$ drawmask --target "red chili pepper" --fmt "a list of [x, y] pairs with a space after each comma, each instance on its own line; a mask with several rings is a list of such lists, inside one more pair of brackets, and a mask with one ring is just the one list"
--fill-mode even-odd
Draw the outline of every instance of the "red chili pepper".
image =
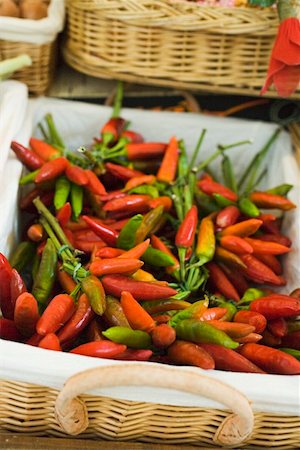
[[287, 247], [290, 247], [292, 244], [291, 240], [286, 236], [277, 234], [264, 234], [259, 236], [259, 239], [263, 241], [272, 242], [276, 242]]
[[121, 211], [125, 211], [129, 213], [143, 212], [148, 209], [148, 201], [152, 198], [148, 195], [138, 195], [132, 194], [134, 195], [126, 195], [123, 197], [114, 199], [106, 202], [102, 209], [105, 211], [114, 212]]
[[102, 195], [106, 195], [107, 194], [106, 189], [105, 187], [97, 176], [92, 170], [86, 169], [85, 168], [85, 172], [86, 174], [88, 179], [88, 183], [86, 187], [93, 193], [100, 196]]
[[220, 267], [215, 263], [211, 262], [207, 263], [207, 267], [209, 271], [209, 277], [215, 286], [221, 293], [223, 295], [227, 298], [237, 301], [241, 298], [240, 297], [237, 291]]
[[257, 218], [263, 221], [262, 227], [261, 227], [265, 232], [277, 235], [281, 234], [280, 233], [280, 229], [278, 220], [275, 215], [269, 214], [260, 214]]
[[138, 244], [134, 247], [127, 251], [122, 253], [119, 257], [121, 259], [138, 259], [142, 256], [149, 246], [150, 242], [150, 239], [146, 239], [146, 240]]
[[133, 329], [138, 330], [149, 332], [155, 327], [155, 323], [153, 319], [150, 315], [135, 299], [130, 292], [124, 291], [121, 294], [120, 303], [123, 309], [125, 315], [130, 325]]
[[43, 239], [44, 235], [44, 229], [42, 225], [38, 223], [34, 224], [32, 224], [27, 230], [27, 236], [31, 241], [35, 242], [39, 242]]
[[106, 339], [102, 336], [102, 328], [95, 318], [89, 324], [86, 329], [85, 333], [88, 341], [98, 341]]
[[123, 137], [127, 138], [129, 142], [134, 143], [143, 143], [144, 141], [144, 140], [143, 136], [139, 133], [135, 132], [131, 130], [124, 130], [121, 135], [121, 137]]
[[[29, 192], [22, 197], [21, 198], [19, 201], [19, 206], [21, 210], [26, 210], [31, 207], [33, 207], [32, 201], [38, 196], [41, 194], [40, 190], [37, 188], [35, 188]], [[34, 208], [31, 209], [34, 210]]]
[[219, 194], [231, 201], [235, 202], [239, 199], [238, 198], [237, 194], [221, 184], [216, 182], [211, 179], [206, 178], [202, 179], [197, 182], [197, 186], [206, 194], [211, 196], [214, 194]]
[[112, 221], [114, 222], [110, 223], [110, 227], [115, 230], [118, 231], [119, 231], [125, 226], [129, 219], [127, 218], [117, 221]]
[[250, 219], [234, 224], [223, 229], [220, 233], [220, 237], [231, 235], [239, 236], [241, 237], [245, 237], [253, 234], [259, 229], [262, 224], [262, 221], [257, 219]]
[[300, 300], [295, 298], [290, 297], [286, 295], [280, 294], [272, 294], [267, 296], [257, 299], [251, 302], [250, 306], [250, 310], [258, 312], [262, 314], [269, 320], [281, 318], [287, 318], [299, 315], [300, 313]]
[[253, 253], [253, 249], [251, 245], [247, 242], [246, 238], [242, 238], [238, 236], [231, 235], [227, 235], [220, 238], [220, 243], [222, 247], [234, 253], [238, 254]]
[[67, 225], [71, 217], [72, 213], [72, 208], [70, 203], [68, 202], [58, 210], [56, 214], [56, 218], [61, 226], [64, 227]]
[[120, 273], [129, 274], [133, 273], [137, 270], [143, 266], [144, 262], [137, 259], [122, 259], [119, 257], [117, 258], [113, 258], [100, 260], [96, 260], [91, 263], [89, 269], [92, 274], [96, 276], [100, 276], [108, 274], [122, 274]]
[[39, 343], [43, 338], [43, 336], [42, 336], [37, 333], [35, 333], [35, 334], [31, 336], [28, 340], [25, 341], [26, 344], [37, 347]]
[[168, 145], [164, 143], [154, 142], [145, 142], [143, 143], [129, 143], [125, 145], [125, 149], [126, 155], [129, 161], [142, 159], [143, 160], [148, 159], [152, 159], [160, 156], [164, 154]]
[[60, 156], [60, 152], [57, 149], [46, 142], [38, 139], [34, 137], [31, 137], [29, 142], [30, 146], [34, 152], [38, 155], [45, 161], [47, 161], [56, 158]]
[[86, 327], [93, 319], [95, 315], [91, 307], [90, 303], [86, 294], [82, 294], [79, 298], [76, 308], [76, 310], [68, 322], [61, 328], [57, 334], [60, 343], [63, 344], [77, 337]]
[[94, 357], [105, 358], [112, 358], [122, 353], [127, 349], [126, 345], [120, 344], [115, 343], [108, 340], [103, 340], [99, 341], [95, 341], [86, 343], [79, 346], [71, 350], [70, 353], [77, 354]]
[[92, 218], [88, 216], [84, 215], [82, 217], [84, 220], [93, 231], [108, 245], [114, 247], [116, 246], [117, 239], [119, 235], [119, 233], [113, 229], [99, 222], [97, 222]]
[[295, 349], [298, 350], [300, 350], [300, 331], [294, 331], [296, 332], [289, 333], [285, 336], [282, 339], [282, 346]]
[[173, 136], [170, 140], [167, 147], [165, 152], [159, 169], [157, 173], [157, 179], [164, 182], [168, 183], [173, 182], [176, 176], [179, 154], [179, 148], [177, 139]]
[[96, 251], [96, 253], [95, 256], [101, 258], [115, 258], [125, 253], [125, 251], [121, 249], [110, 247], [104, 247]]
[[239, 353], [260, 367], [264, 370], [269, 373], [281, 374], [286, 375], [300, 374], [300, 361], [288, 354], [276, 349], [267, 347], [263, 345], [255, 344], [251, 344], [249, 343], [244, 345], [239, 349]]
[[248, 255], [241, 255], [241, 258], [246, 265], [246, 269], [242, 269], [246, 277], [253, 280], [258, 283], [268, 283], [280, 286], [285, 284], [283, 280], [277, 275], [267, 266], [259, 260], [252, 255], [246, 254]]
[[236, 289], [239, 294], [243, 295], [245, 291], [249, 288], [249, 286], [245, 278], [241, 272], [239, 271], [237, 267], [230, 267], [225, 264], [220, 264], [221, 269], [222, 269], [229, 280]]
[[288, 328], [287, 323], [283, 317], [271, 320], [268, 321], [268, 329], [271, 333], [273, 336], [281, 338], [287, 334], [288, 332]]
[[209, 308], [205, 311], [203, 313], [199, 319], [201, 321], [219, 320], [227, 313], [227, 309], [222, 307], [211, 307], [213, 308]]
[[257, 254], [268, 254], [277, 255], [286, 253], [290, 251], [290, 248], [275, 242], [269, 242], [258, 239], [250, 238], [245, 236], [244, 240], [252, 247], [254, 252]]
[[91, 229], [83, 229], [85, 230], [81, 230], [73, 232], [74, 239], [77, 241], [78, 240], [82, 240], [95, 242], [96, 241], [105, 245], [105, 242]]
[[251, 333], [255, 331], [255, 327], [251, 325], [243, 323], [232, 322], [215, 320], [211, 320], [210, 319], [209, 324], [220, 330], [224, 332], [229, 336], [234, 339], [238, 339], [246, 336]]
[[151, 332], [151, 336], [153, 345], [158, 348], [167, 348], [175, 342], [176, 338], [176, 332], [174, 328], [167, 324], [160, 324], [155, 327]]
[[236, 313], [234, 317], [234, 322], [242, 323], [246, 323], [255, 327], [255, 333], [261, 334], [265, 329], [267, 324], [267, 320], [266, 320], [265, 316], [258, 312], [246, 310], [241, 310]]
[[161, 324], [166, 323], [170, 320], [170, 316], [167, 314], [162, 314], [153, 316], [152, 317], [156, 324], [157, 325]]
[[162, 196], [160, 197], [154, 198], [150, 200], [149, 200], [148, 204], [150, 208], [150, 209], [154, 209], [158, 207], [159, 206], [163, 206], [164, 210], [165, 211], [167, 212], [172, 208], [173, 204], [173, 203], [170, 197], [166, 196]]
[[38, 169], [43, 166], [44, 162], [44, 160], [38, 155], [37, 154], [26, 147], [15, 141], [11, 141], [11, 148], [14, 152], [17, 157], [25, 166], [27, 168], [30, 170], [34, 170]]
[[122, 118], [118, 117], [112, 117], [105, 123], [101, 129], [101, 134], [104, 145], [112, 144], [112, 143], [116, 142], [123, 132], [126, 126], [126, 120]]
[[151, 357], [153, 355], [153, 351], [152, 350], [142, 349], [127, 349], [122, 353], [112, 358], [118, 360], [133, 361], [148, 361]]
[[74, 242], [74, 247], [79, 250], [83, 251], [85, 253], [90, 254], [100, 248], [106, 245], [105, 244], [105, 243], [98, 240], [96, 241], [91, 241], [79, 240], [79, 239]]
[[220, 345], [214, 344], [201, 344], [201, 348], [203, 348], [213, 359], [215, 363], [215, 367], [217, 370], [221, 370], [237, 372], [256, 373], [266, 373], [242, 355], [231, 349], [226, 348]]
[[50, 302], [40, 318], [37, 324], [36, 329], [38, 333], [43, 336], [50, 333], [54, 333], [62, 327], [70, 318], [74, 312], [75, 308], [75, 305], [72, 297], [67, 294], [59, 294], [54, 297]]
[[180, 340], [176, 340], [168, 349], [168, 358], [174, 363], [184, 365], [190, 365], [202, 368], [207, 370], [215, 368], [215, 363], [213, 359], [200, 345], [190, 342]]
[[0, 294], [0, 306], [2, 313], [3, 317], [7, 319], [13, 319], [14, 313], [14, 303], [12, 302], [11, 295], [10, 285], [12, 277], [12, 268], [9, 262], [5, 256], [0, 252], [0, 287], [1, 285]]
[[50, 333], [41, 339], [41, 340], [38, 345], [38, 347], [50, 350], [57, 351], [62, 351], [58, 337], [53, 333]]
[[[27, 291], [26, 286], [21, 276], [15, 268], [12, 269], [12, 270], [10, 282], [10, 294], [12, 305], [14, 306], [17, 299], [21, 294]], [[2, 290], [2, 285], [1, 288]]]
[[179, 227], [175, 239], [175, 243], [177, 247], [190, 248], [193, 244], [195, 233], [197, 228], [198, 218], [198, 210], [195, 204], [189, 210], [186, 215]]
[[249, 197], [251, 201], [257, 206], [261, 208], [268, 209], [278, 209], [282, 210], [287, 211], [296, 207], [296, 205], [290, 201], [290, 200], [283, 196], [262, 192], [256, 191], [258, 192], [252, 192]]
[[76, 285], [76, 284], [72, 277], [66, 272], [60, 268], [57, 272], [57, 278], [59, 282], [62, 289], [68, 294], [69, 294], [75, 289]]
[[267, 266], [277, 275], [281, 275], [283, 271], [280, 261], [276, 258], [276, 256], [269, 254], [258, 254], [254, 253], [253, 255], [259, 260]]
[[237, 221], [240, 215], [240, 211], [239, 210], [236, 206], [232, 205], [226, 207], [219, 212], [216, 217], [216, 225], [221, 228], [225, 228], [235, 224]]
[[156, 181], [156, 177], [153, 175], [144, 175], [142, 176], [134, 177], [127, 181], [125, 186], [123, 190], [126, 192], [127, 191], [141, 185], [148, 184], [152, 184]]
[[37, 323], [39, 319], [38, 305], [36, 300], [33, 295], [27, 292], [25, 292], [19, 296], [16, 301], [14, 313], [14, 321], [16, 326], [19, 331], [23, 336], [28, 337], [32, 336], [35, 332], [35, 328]]
[[59, 157], [43, 164], [43, 165], [39, 170], [34, 180], [36, 184], [46, 181], [52, 180], [63, 174], [69, 164], [68, 160], [64, 157]]
[[107, 294], [113, 295], [120, 298], [122, 291], [127, 291], [131, 293], [136, 300], [154, 300], [165, 299], [177, 294], [176, 290], [168, 286], [163, 286], [153, 283], [138, 281], [136, 281], [128, 277], [121, 275], [107, 275], [103, 277], [102, 282], [105, 290]]
[[143, 172], [127, 167], [112, 163], [109, 162], [105, 164], [105, 166], [106, 170], [114, 176], [122, 180], [126, 181], [132, 178], [145, 175]]
[[19, 342], [23, 340], [22, 336], [19, 332], [13, 320], [8, 319], [0, 317], [0, 338], [6, 340]]
[[68, 179], [72, 182], [76, 184], [81, 186], [85, 186], [89, 184], [89, 179], [87, 174], [85, 170], [79, 166], [69, 164], [66, 168], [65, 170], [65, 174]]

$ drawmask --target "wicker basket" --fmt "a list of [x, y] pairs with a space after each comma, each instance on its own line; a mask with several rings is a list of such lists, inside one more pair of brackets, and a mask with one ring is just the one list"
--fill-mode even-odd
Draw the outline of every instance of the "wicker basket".
[[[76, 70], [95, 77], [120, 79], [131, 82], [207, 91], [217, 93], [233, 93], [247, 95], [258, 95], [266, 77], [270, 54], [278, 26], [277, 12], [272, 9], [263, 10], [247, 8], [217, 8], [202, 6], [182, 0], [67, 0], [68, 16], [67, 38], [64, 50], [64, 58]], [[276, 91], [270, 91], [267, 96], [277, 96]], [[300, 90], [293, 96], [300, 99]]]

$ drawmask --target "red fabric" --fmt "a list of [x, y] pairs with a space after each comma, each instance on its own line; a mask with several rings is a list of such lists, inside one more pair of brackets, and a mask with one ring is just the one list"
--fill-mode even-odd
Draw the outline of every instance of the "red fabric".
[[266, 80], [261, 92], [262, 95], [269, 89], [273, 82], [278, 94], [283, 97], [287, 97], [293, 93], [297, 88], [300, 82], [300, 21], [296, 18], [289, 18], [281, 22], [271, 56]]

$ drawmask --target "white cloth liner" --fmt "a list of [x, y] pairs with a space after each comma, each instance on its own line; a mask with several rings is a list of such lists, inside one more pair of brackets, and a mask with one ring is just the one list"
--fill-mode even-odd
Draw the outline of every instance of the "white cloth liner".
[[63, 30], [65, 15], [65, 4], [64, 0], [51, 0], [48, 9], [48, 16], [42, 19], [38, 20], [8, 17], [0, 16], [0, 39], [15, 42], [25, 42], [40, 45], [50, 43], [54, 41], [58, 33]]
[[[201, 160], [220, 143], [225, 144], [252, 138], [254, 144], [229, 151], [238, 172], [263, 145], [275, 129], [277, 125], [258, 121], [212, 117], [203, 115], [145, 111], [124, 109], [121, 115], [131, 121], [131, 128], [142, 133], [147, 140], [167, 141], [173, 133], [185, 140], [188, 151], [192, 150], [202, 129], [207, 128], [207, 133], [200, 155]], [[78, 372], [92, 367], [116, 364], [122, 365], [121, 361], [113, 361], [49, 351], [14, 342], [0, 341], [0, 378], [15, 380], [44, 385], [60, 389], [68, 377]], [[190, 371], [201, 372], [230, 384], [245, 394], [253, 404], [253, 410], [300, 416], [300, 376], [265, 375], [234, 373], [214, 370], [208, 371], [188, 367]], [[75, 102], [43, 98], [29, 101], [34, 127], [47, 112], [51, 112], [60, 132], [68, 146], [74, 150], [80, 146], [89, 144], [93, 136], [98, 136], [101, 126], [110, 114], [111, 108]], [[284, 288], [285, 293], [299, 286], [300, 273], [299, 260], [300, 249], [299, 236], [299, 206], [299, 172], [292, 150], [289, 135], [283, 131], [266, 160], [269, 170], [264, 185], [272, 186], [285, 182], [296, 185], [289, 197], [298, 204], [298, 209], [287, 214], [288, 218], [284, 224], [286, 231], [293, 240], [293, 251], [284, 259], [289, 286]], [[208, 408], [225, 407], [207, 399], [184, 393], [165, 389], [141, 388], [127, 388], [121, 387], [92, 391], [96, 394], [122, 399], [182, 406], [195, 406]], [[15, 190], [17, 180], [11, 178], [11, 184]], [[174, 370], [188, 370], [184, 367], [174, 367]], [[0, 227], [0, 243], [2, 236], [2, 227]], [[144, 363], [146, 371], [150, 363]], [[212, 166], [217, 169], [218, 163]]]

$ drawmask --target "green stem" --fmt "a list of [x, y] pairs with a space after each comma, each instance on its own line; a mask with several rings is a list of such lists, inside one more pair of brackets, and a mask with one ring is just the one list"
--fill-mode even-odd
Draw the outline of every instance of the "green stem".
[[185, 276], [185, 264], [186, 248], [184, 247], [180, 247], [178, 248], [178, 252], [180, 267], [180, 274], [181, 282], [184, 282]]
[[198, 140], [195, 148], [193, 152], [191, 160], [189, 166], [189, 171], [191, 171], [194, 166], [195, 163], [199, 153], [205, 135], [207, 130], [205, 129], [203, 129]]
[[64, 262], [65, 259], [71, 260], [75, 258], [73, 256], [69, 249], [67, 249], [67, 248], [62, 251], [60, 251], [62, 246], [51, 227], [47, 221], [44, 217], [40, 217], [40, 222], [47, 233], [49, 237], [52, 241], [57, 251], [61, 257], [61, 258]]
[[36, 170], [31, 172], [30, 172], [22, 177], [21, 177], [19, 181], [19, 185], [25, 185], [34, 182], [35, 178], [39, 171], [39, 169]]
[[46, 122], [48, 127], [51, 139], [53, 145], [57, 146], [61, 149], [65, 149], [66, 148], [64, 143], [56, 128], [52, 115], [49, 112], [47, 115], [46, 113], [45, 120]]
[[118, 81], [117, 84], [117, 88], [112, 115], [111, 117], [113, 118], [117, 118], [120, 117], [120, 111], [122, 107], [123, 95], [123, 83], [120, 81]]
[[173, 194], [171, 198], [172, 198], [175, 208], [177, 216], [180, 222], [183, 220], [184, 216], [183, 205], [182, 205], [180, 192], [178, 186], [174, 186], [176, 185], [172, 186], [172, 190]]

